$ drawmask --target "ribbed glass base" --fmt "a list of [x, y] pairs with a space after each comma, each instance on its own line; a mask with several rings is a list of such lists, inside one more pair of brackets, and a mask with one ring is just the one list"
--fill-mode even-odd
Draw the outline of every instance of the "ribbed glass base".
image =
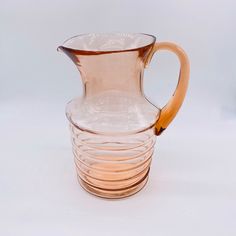
[[123, 135], [103, 135], [91, 133], [80, 129], [71, 124], [72, 143], [75, 163], [78, 177], [81, 186], [89, 192], [95, 195], [106, 198], [123, 198], [134, 194], [143, 188], [147, 181], [155, 143], [156, 137], [153, 132], [152, 128], [146, 130], [138, 133]]

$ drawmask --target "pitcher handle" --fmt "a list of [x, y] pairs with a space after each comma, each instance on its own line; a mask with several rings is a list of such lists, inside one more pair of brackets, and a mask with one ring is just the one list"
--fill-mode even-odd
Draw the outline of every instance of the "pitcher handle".
[[175, 117], [181, 106], [185, 97], [188, 85], [190, 69], [189, 61], [187, 56], [183, 49], [177, 45], [173, 43], [167, 42], [162, 42], [158, 43], [155, 43], [155, 44], [150, 55], [148, 59], [148, 63], [152, 57], [154, 53], [160, 50], [168, 50], [176, 54], [180, 62], [180, 69], [178, 83], [174, 93], [166, 105], [161, 109], [159, 117], [155, 125], [155, 131], [156, 135], [160, 135], [168, 126]]

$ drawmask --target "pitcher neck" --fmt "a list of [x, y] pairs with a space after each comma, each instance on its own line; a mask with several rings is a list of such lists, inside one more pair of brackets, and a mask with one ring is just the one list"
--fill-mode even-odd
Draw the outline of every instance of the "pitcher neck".
[[88, 97], [100, 94], [106, 92], [117, 91], [130, 94], [136, 95], [142, 93], [142, 79], [143, 75], [144, 63], [142, 59], [137, 53], [131, 52], [127, 52], [123, 53], [104, 54], [93, 56], [88, 56], [84, 55], [78, 57], [78, 61], [77, 66], [80, 72], [84, 86], [84, 93], [85, 97]]
[[155, 37], [153, 36], [142, 34], [108, 34], [103, 35], [89, 35], [74, 37], [65, 42], [64, 45], [58, 48], [68, 55], [77, 67], [79, 69], [84, 86], [84, 96], [91, 96], [109, 91], [118, 91], [126, 92], [130, 94], [142, 94], [142, 81], [144, 66], [148, 63], [151, 52], [155, 42]]

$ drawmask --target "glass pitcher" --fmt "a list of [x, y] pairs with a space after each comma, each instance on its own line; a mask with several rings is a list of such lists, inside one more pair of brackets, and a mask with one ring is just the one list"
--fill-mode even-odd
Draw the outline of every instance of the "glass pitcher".
[[[175, 116], [183, 102], [187, 89], [189, 77], [189, 63], [185, 52], [177, 45], [167, 42], [156, 42], [155, 36], [139, 33], [113, 33], [109, 34], [86, 34], [73, 37], [64, 42], [58, 49], [63, 52], [74, 62], [80, 73], [84, 88], [83, 96], [71, 100], [66, 107], [66, 113], [70, 126], [74, 158], [79, 182], [84, 189], [95, 195], [106, 198], [120, 198], [129, 196], [141, 190], [147, 182], [156, 139], [167, 127]], [[169, 50], [176, 54], [180, 62], [180, 73], [177, 88], [168, 103], [161, 109], [152, 104], [145, 96], [143, 90], [143, 75], [144, 69], [149, 63], [154, 53], [159, 50]]]

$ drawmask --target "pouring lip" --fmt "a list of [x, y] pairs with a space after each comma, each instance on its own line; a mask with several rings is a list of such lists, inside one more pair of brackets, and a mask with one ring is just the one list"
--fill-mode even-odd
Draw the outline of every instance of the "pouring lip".
[[[62, 50], [63, 51], [68, 51], [77, 54], [86, 55], [90, 55], [105, 54], [114, 53], [129, 52], [142, 50], [151, 47], [155, 44], [157, 38], [153, 35], [144, 33], [130, 33], [116, 32], [112, 32], [110, 33], [91, 33], [79, 34], [75, 36], [73, 36], [64, 41], [62, 45], [57, 48], [58, 51]], [[139, 36], [150, 40], [149, 41], [148, 43], [144, 43], [139, 46], [135, 47], [129, 47], [122, 49], [110, 49], [106, 50], [94, 49], [93, 48], [89, 49], [80, 49], [80, 48], [75, 46], [75, 47], [67, 45], [68, 44], [72, 43], [71, 41], [78, 39], [82, 39], [82, 37], [87, 37], [92, 36], [100, 37], [105, 36], [115, 36], [119, 37], [126, 36]]]

